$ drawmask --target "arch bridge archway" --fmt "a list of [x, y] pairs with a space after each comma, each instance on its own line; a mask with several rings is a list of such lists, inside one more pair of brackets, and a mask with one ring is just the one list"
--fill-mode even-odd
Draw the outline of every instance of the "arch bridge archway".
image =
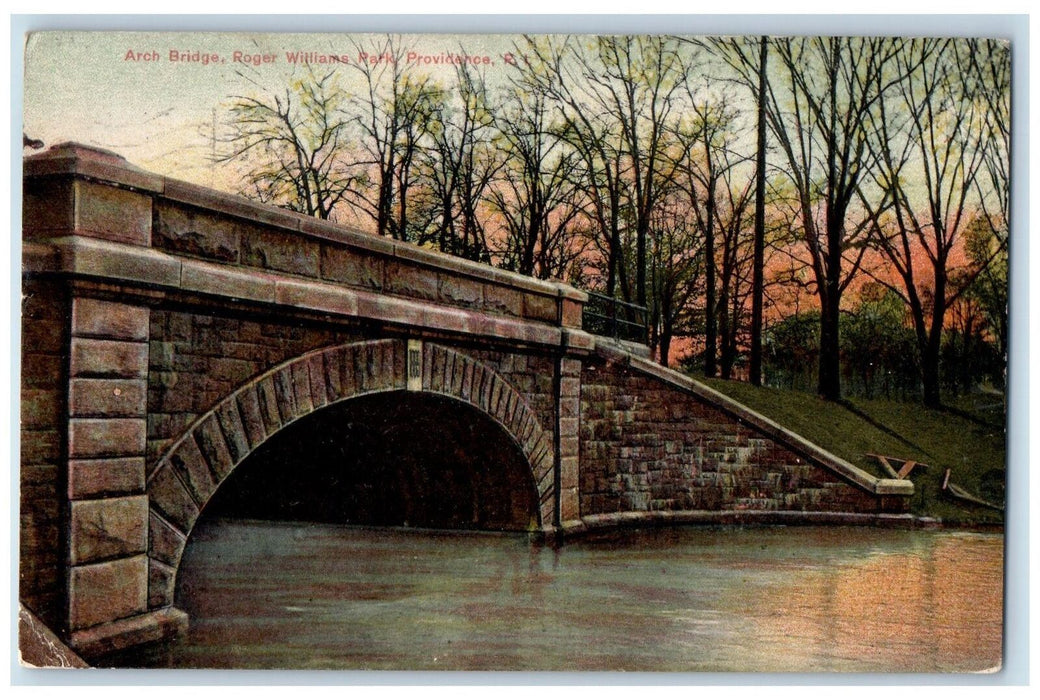
[[149, 606], [152, 610], [173, 605], [177, 573], [184, 548], [200, 514], [220, 487], [240, 464], [278, 433], [315, 412], [349, 400], [394, 392], [418, 392], [465, 404], [484, 415], [510, 439], [526, 463], [535, 490], [537, 527], [551, 523], [555, 500], [552, 433], [543, 430], [537, 416], [521, 395], [493, 368], [452, 349], [435, 344], [391, 339], [341, 345], [311, 352], [288, 361], [246, 383], [193, 423], [155, 464], [146, 482], [149, 499]]

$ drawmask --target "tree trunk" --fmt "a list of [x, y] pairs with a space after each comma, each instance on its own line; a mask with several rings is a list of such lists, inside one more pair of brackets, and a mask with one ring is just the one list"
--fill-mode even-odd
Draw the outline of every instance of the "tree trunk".
[[924, 403], [928, 408], [941, 408], [940, 369], [940, 360], [942, 337], [946, 307], [946, 276], [940, 273], [938, 269], [945, 269], [945, 259], [942, 265], [936, 268], [935, 284], [932, 315], [926, 343], [922, 350], [921, 363], [923, 398]]
[[706, 377], [714, 377], [717, 373], [717, 347], [716, 284], [714, 238], [710, 221], [706, 229], [705, 244], [706, 261], [705, 270], [705, 320], [706, 324], [705, 333], [704, 372]]
[[818, 392], [820, 396], [828, 400], [835, 401], [841, 399], [840, 378], [840, 350], [839, 327], [840, 314], [837, 302], [821, 299], [821, 313], [819, 355]]
[[926, 407], [937, 408], [941, 407], [940, 373], [939, 369], [940, 361], [940, 344], [937, 339], [930, 338], [922, 353], [922, 378], [923, 400]]
[[647, 307], [646, 283], [646, 252], [647, 224], [644, 220], [639, 222], [637, 228], [637, 232], [636, 288], [637, 302], [639, 306]]
[[719, 314], [718, 335], [721, 340], [721, 378], [729, 380], [731, 376], [733, 362], [729, 352], [728, 342], [731, 321], [730, 316], [728, 284], [724, 281], [721, 297], [718, 304]]
[[714, 225], [715, 219], [715, 181], [711, 156], [711, 147], [706, 136], [705, 141], [705, 150], [708, 169], [708, 184], [706, 200], [705, 253], [706, 257], [705, 272], [706, 317], [704, 371], [706, 377], [715, 377], [717, 372], [718, 338], [717, 313], [717, 302]]
[[761, 387], [762, 377], [762, 337], [764, 288], [765, 184], [766, 119], [765, 110], [766, 67], [767, 63], [767, 36], [762, 36], [760, 40], [760, 53], [757, 117], [756, 189], [754, 234], [752, 305], [749, 378], [752, 385]]

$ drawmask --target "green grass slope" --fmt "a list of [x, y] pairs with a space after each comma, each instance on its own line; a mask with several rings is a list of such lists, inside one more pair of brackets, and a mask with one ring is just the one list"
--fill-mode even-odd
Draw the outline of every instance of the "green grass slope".
[[1001, 512], [956, 501], [941, 493], [941, 482], [947, 468], [951, 470], [950, 480], [970, 493], [992, 502], [1002, 503], [1006, 448], [1002, 396], [993, 394], [983, 394], [962, 398], [949, 408], [932, 410], [916, 404], [886, 400], [851, 399], [839, 404], [828, 402], [808, 393], [752, 386], [747, 383], [697, 377], [703, 382], [837, 455], [879, 477], [887, 476], [869, 453], [914, 460], [929, 465], [928, 469], [915, 469], [909, 478], [916, 484], [911, 510], [918, 514], [941, 518], [944, 522], [966, 524], [994, 524], [1004, 521]]

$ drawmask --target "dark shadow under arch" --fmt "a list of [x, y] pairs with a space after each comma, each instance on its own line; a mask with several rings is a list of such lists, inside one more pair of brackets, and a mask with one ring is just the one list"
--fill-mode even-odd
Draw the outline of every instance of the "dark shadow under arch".
[[502, 427], [467, 403], [430, 393], [395, 391], [363, 396], [321, 409], [282, 430], [246, 458], [223, 483], [201, 513], [201, 518], [228, 517], [384, 526], [488, 530], [527, 531], [538, 525], [535, 486], [523, 453]]

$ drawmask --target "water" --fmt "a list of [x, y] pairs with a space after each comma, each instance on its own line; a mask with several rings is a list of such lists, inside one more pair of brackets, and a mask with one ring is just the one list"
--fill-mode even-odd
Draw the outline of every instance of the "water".
[[821, 671], [982, 671], [1000, 666], [1003, 537], [990, 534], [812, 527], [725, 529], [692, 528], [628, 533], [605, 540], [570, 543], [558, 549], [529, 544], [525, 537], [355, 528], [324, 525], [221, 520], [197, 529], [185, 555], [178, 587], [178, 604], [191, 616], [190, 632], [174, 642], [121, 661], [121, 665], [296, 669], [738, 671], [746, 672]]

